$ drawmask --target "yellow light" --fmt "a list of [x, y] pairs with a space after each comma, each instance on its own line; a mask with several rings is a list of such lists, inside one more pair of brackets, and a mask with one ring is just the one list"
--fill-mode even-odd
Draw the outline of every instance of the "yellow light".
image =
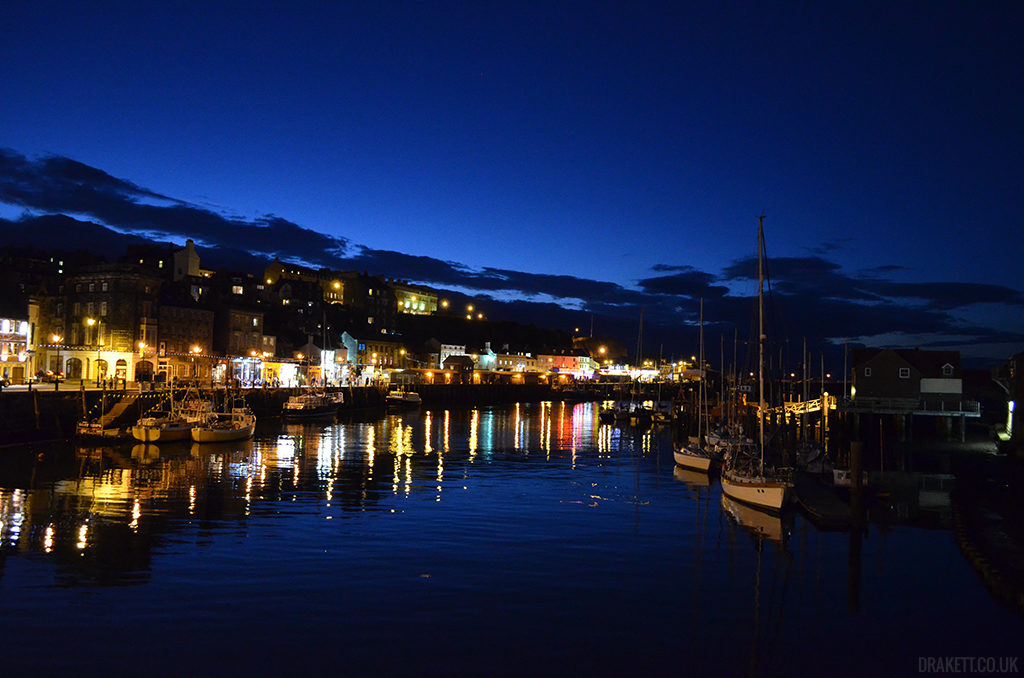
[[466, 319], [472, 319], [472, 315], [471, 314], [467, 314], [466, 317]]
[[447, 308], [448, 306], [448, 302], [447, 300], [443, 300], [441, 301], [441, 305], [443, 308]]
[[272, 284], [272, 280], [269, 278], [265, 280], [267, 284]]
[[86, 318], [85, 322], [88, 326], [92, 326], [95, 325], [96, 321], [94, 318]]
[[471, 304], [469, 305], [467, 305], [467, 311], [472, 312], [474, 309], [473, 305]]
[[339, 289], [340, 287], [340, 282], [336, 281], [332, 284], [335, 289]]
[[478, 313], [477, 316], [478, 319], [482, 319], [483, 318], [483, 314], [482, 313]]
[[62, 341], [62, 337], [58, 335], [55, 334], [51, 336], [51, 339], [53, 343], [58, 343]]
[[304, 356], [303, 355], [302, 353], [296, 353], [296, 358], [300, 360], [302, 360]]
[[202, 348], [198, 345], [194, 345], [191, 349], [192, 352], [197, 354], [201, 352]]

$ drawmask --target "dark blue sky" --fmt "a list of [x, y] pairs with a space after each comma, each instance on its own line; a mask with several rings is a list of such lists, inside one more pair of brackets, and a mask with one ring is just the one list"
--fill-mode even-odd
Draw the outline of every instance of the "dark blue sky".
[[[757, 216], [765, 213], [768, 248], [783, 293], [788, 280], [792, 332], [838, 341], [920, 345], [986, 344], [991, 355], [1008, 355], [1024, 348], [1021, 332], [1024, 75], [1024, 5], [1018, 2], [684, 3], [263, 3], [13, 2], [4, 3], [0, 32], [0, 145], [44, 177], [48, 155], [69, 158], [133, 185], [120, 199], [156, 207], [181, 206], [226, 217], [223, 233], [203, 231], [206, 243], [237, 242], [250, 226], [286, 221], [295, 228], [337, 237], [344, 255], [398, 263], [408, 254], [427, 266], [380, 272], [492, 294], [499, 299], [524, 298], [587, 311], [654, 303], [645, 294], [670, 295], [662, 321], [692, 322], [697, 296], [708, 296], [711, 320], [733, 321], [729, 302], [752, 291], [743, 260], [755, 254]], [[120, 220], [91, 207], [45, 200], [21, 185], [0, 195], [0, 217], [62, 212], [129, 231], [157, 232], [178, 239], [197, 234], [187, 221]]]

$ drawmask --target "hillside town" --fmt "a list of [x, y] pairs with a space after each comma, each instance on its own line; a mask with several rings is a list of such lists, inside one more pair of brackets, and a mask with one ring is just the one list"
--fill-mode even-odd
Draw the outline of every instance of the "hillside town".
[[211, 386], [338, 386], [398, 383], [544, 383], [554, 374], [563, 379], [589, 379], [597, 372], [649, 379], [663, 371], [680, 373], [693, 367], [690, 363], [625, 365], [626, 351], [619, 342], [489, 320], [481, 307], [456, 303], [440, 291], [365, 272], [315, 269], [273, 259], [260, 274], [205, 269], [192, 239], [183, 247], [135, 246], [114, 263], [81, 254], [73, 261], [56, 256], [7, 255], [5, 263], [7, 280], [2, 323], [0, 374], [8, 385], [60, 380], [93, 384], [115, 383], [152, 384], [195, 381]]

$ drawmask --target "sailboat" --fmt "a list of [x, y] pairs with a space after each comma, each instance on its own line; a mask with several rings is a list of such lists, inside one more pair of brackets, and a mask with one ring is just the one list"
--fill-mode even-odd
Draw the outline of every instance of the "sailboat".
[[212, 410], [212, 402], [208, 399], [202, 398], [196, 389], [190, 385], [179, 404], [174, 399], [173, 389], [170, 393], [170, 410], [150, 413], [138, 420], [131, 430], [133, 437], [143, 443], [160, 442], [170, 442], [189, 439], [193, 427], [205, 420]]
[[756, 450], [752, 445], [736, 444], [727, 450], [725, 460], [720, 479], [724, 493], [733, 499], [749, 504], [764, 510], [779, 511], [792, 500], [793, 484], [791, 474], [784, 471], [770, 471], [765, 469], [764, 456], [765, 441], [764, 432], [764, 416], [766, 410], [764, 396], [764, 345], [766, 338], [764, 331], [764, 248], [763, 217], [759, 217], [758, 234], [758, 276], [759, 372], [758, 441]]
[[699, 349], [701, 376], [699, 388], [699, 404], [697, 436], [690, 439], [686, 445], [678, 444], [674, 447], [673, 453], [674, 459], [677, 465], [706, 472], [710, 469], [713, 459], [712, 453], [704, 443], [703, 437], [707, 416], [704, 359], [703, 303], [701, 298], [700, 313], [700, 345]]

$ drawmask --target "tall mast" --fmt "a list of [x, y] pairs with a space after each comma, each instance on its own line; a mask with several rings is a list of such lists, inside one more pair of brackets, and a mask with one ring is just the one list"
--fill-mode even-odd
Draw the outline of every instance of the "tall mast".
[[700, 303], [700, 319], [699, 342], [699, 355], [700, 383], [698, 425], [698, 439], [697, 448], [703, 447], [702, 442], [702, 426], [703, 420], [706, 415], [706, 373], [704, 367], [704, 339], [703, 316], [703, 299], [701, 296]]
[[758, 373], [759, 393], [759, 407], [758, 411], [760, 462], [760, 474], [763, 475], [764, 457], [764, 378], [764, 345], [766, 338], [764, 333], [763, 288], [764, 284], [763, 257], [763, 222], [764, 216], [760, 216], [758, 231], [758, 311], [759, 333], [759, 369]]

